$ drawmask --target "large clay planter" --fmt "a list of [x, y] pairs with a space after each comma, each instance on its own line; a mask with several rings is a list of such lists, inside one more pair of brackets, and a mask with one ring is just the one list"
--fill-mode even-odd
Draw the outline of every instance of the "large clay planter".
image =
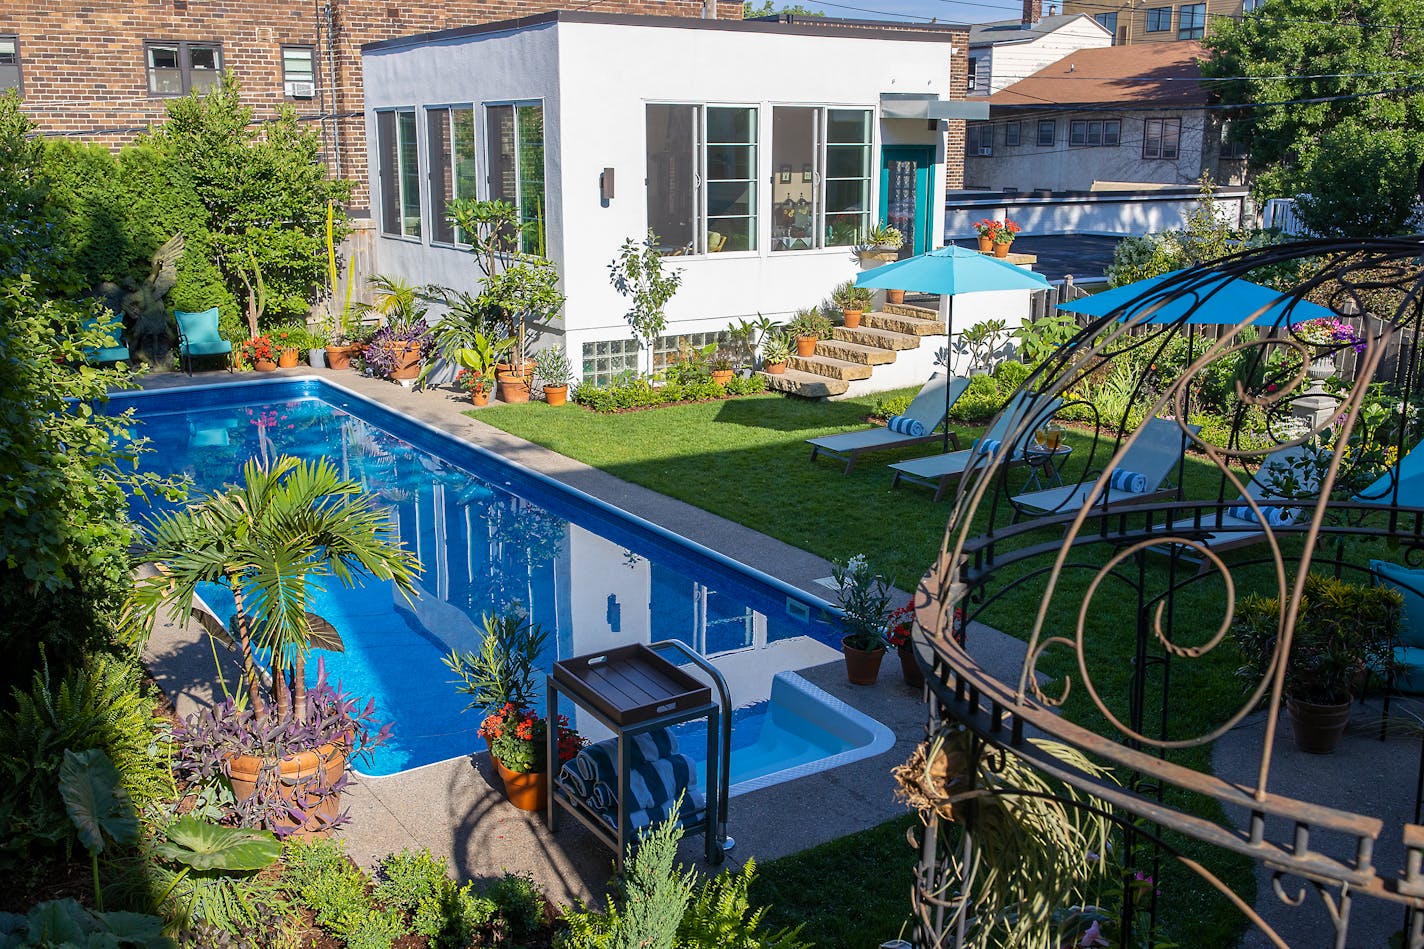
[[504, 784], [507, 798], [512, 805], [524, 811], [538, 812], [546, 809], [548, 797], [548, 776], [547, 771], [527, 773], [518, 772], [507, 769], [500, 760], [491, 754], [491, 758]]
[[565, 405], [567, 400], [568, 387], [567, 383], [562, 385], [547, 385], [543, 386], [543, 391], [547, 405], [556, 407]]
[[864, 685], [873, 685], [877, 679], [881, 663], [887, 650], [884, 646], [874, 650], [867, 651], [850, 647], [844, 639], [842, 645], [845, 660], [845, 665], [849, 681], [853, 684]]
[[779, 362], [777, 363], [769, 363], [765, 365], [765, 371], [769, 374], [784, 374], [787, 370], [787, 362]]
[[326, 346], [325, 351], [327, 367], [334, 370], [345, 370], [350, 368], [350, 360], [357, 350], [357, 346], [349, 345], [343, 346]]
[[515, 372], [499, 372], [496, 376], [498, 397], [502, 402], [518, 404], [528, 402], [530, 395], [529, 377], [523, 373]]
[[863, 313], [863, 309], [843, 309], [843, 318], [844, 326], [849, 329], [859, 328]]
[[391, 380], [410, 380], [418, 377], [421, 369], [421, 343], [414, 341], [392, 341], [384, 344], [393, 356], [394, 364], [390, 374]]
[[725, 388], [730, 381], [734, 374], [734, 370], [715, 370], [711, 372], [711, 378], [714, 383]]
[[905, 291], [902, 289], [892, 289], [886, 291], [886, 303], [893, 305], [901, 305], [904, 303]]
[[981, 234], [978, 238], [978, 250], [983, 253], [990, 253], [993, 249], [993, 244], [992, 237]]
[[922, 688], [924, 684], [923, 673], [913, 653], [913, 647], [907, 645], [896, 648], [901, 667], [903, 677], [906, 684], [914, 688]]
[[817, 336], [798, 336], [796, 339], [797, 355], [804, 358], [813, 356], [815, 352], [817, 340]]
[[1296, 746], [1301, 751], [1313, 754], [1328, 754], [1336, 748], [1341, 740], [1350, 716], [1351, 702], [1347, 701], [1339, 704], [1320, 705], [1287, 698], [1287, 709]]
[[293, 368], [298, 364], [299, 358], [299, 351], [294, 348], [290, 349], [285, 349], [280, 352], [278, 360], [278, 367], [283, 368]]
[[[340, 780], [345, 771], [347, 760], [347, 749], [333, 743], [327, 743], [314, 750], [301, 752], [283, 758], [277, 764], [277, 794], [283, 801], [291, 801], [311, 813], [307, 821], [298, 828], [295, 820], [285, 818], [284, 826], [293, 828], [296, 836], [324, 836], [327, 828], [340, 812], [340, 792], [328, 794], [318, 807], [312, 810], [305, 807], [305, 802], [297, 799], [299, 792], [313, 777], [320, 776], [317, 786], [330, 787]], [[229, 779], [235, 797], [241, 802], [255, 796], [264, 759], [249, 755], [235, 755], [229, 761]]]
[[1007, 258], [1011, 245], [1010, 243], [996, 242], [993, 245], [993, 255], [997, 258]]
[[254, 359], [254, 368], [258, 371], [266, 372], [273, 371], [277, 368], [277, 363], [271, 360], [263, 359]]

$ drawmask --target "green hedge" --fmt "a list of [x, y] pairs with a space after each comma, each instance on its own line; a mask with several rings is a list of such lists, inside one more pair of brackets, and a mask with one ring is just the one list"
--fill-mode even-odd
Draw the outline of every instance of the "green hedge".
[[640, 378], [629, 382], [600, 386], [581, 382], [573, 390], [573, 401], [599, 412], [614, 412], [624, 410], [647, 408], [684, 402], [714, 400], [734, 396], [758, 394], [766, 390], [765, 378], [758, 373], [747, 377], [734, 376], [725, 387], [711, 381], [684, 383], [669, 381], [656, 387], [648, 379]]

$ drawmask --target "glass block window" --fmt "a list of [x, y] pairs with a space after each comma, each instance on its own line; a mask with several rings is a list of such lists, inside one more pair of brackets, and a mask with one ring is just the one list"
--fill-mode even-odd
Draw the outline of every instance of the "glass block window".
[[616, 339], [587, 342], [583, 345], [582, 366], [583, 381], [598, 385], [606, 385], [623, 372], [637, 372], [640, 347], [636, 339]]
[[653, 371], [658, 372], [675, 362], [680, 349], [680, 343], [686, 343], [690, 348], [699, 349], [710, 344], [724, 345], [731, 341], [731, 335], [727, 330], [658, 337], [653, 352]]

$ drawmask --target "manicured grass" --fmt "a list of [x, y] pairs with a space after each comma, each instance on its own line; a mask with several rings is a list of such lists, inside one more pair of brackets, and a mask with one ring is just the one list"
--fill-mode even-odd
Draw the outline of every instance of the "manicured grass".
[[[937, 557], [951, 506], [932, 503], [927, 490], [913, 485], [891, 490], [887, 462], [937, 451], [928, 445], [864, 458], [848, 477], [832, 459], [811, 464], [805, 438], [861, 427], [875, 397], [820, 404], [766, 396], [603, 416], [576, 407], [500, 406], [478, 411], [478, 419], [636, 483], [697, 506], [827, 558], [842, 559], [863, 551], [873, 567], [909, 588]], [[894, 936], [907, 912], [907, 868], [915, 861], [903, 845], [904, 822], [899, 821], [768, 866], [761, 892], [790, 920], [828, 921], [815, 937], [818, 945], [868, 945]], [[1111, 583], [1094, 598], [1086, 637], [1089, 665], [1103, 705], [1122, 721], [1128, 717], [1131, 658], [1138, 633], [1137, 599]], [[1166, 726], [1172, 738], [1206, 734], [1243, 701], [1234, 673], [1234, 651], [1227, 645], [1200, 660], [1174, 662]], [[1244, 925], [1239, 913], [1204, 883], [1173, 863], [1162, 870], [1162, 921], [1167, 935], [1179, 945], [1229, 945]], [[1072, 558], [1084, 568], [1066, 571], [1053, 598], [1045, 635], [1074, 635], [1080, 602], [1094, 573], [1111, 552], [1090, 548]], [[1171, 603], [1179, 636], [1210, 635], [1221, 619], [1225, 594], [1219, 581], [1209, 580], [1180, 590]], [[1013, 585], [978, 618], [1023, 639], [1047, 591], [1042, 577]], [[1039, 670], [1058, 679], [1046, 690], [1057, 695], [1064, 675], [1074, 679], [1064, 714], [1107, 735], [1114, 732], [1083, 686], [1069, 649], [1046, 651]], [[1205, 863], [1249, 903], [1256, 892], [1250, 863], [1189, 840], [1177, 841], [1186, 855]], [[1135, 584], [1160, 593], [1169, 581], [1167, 558], [1151, 555], [1126, 568]], [[1219, 474], [1202, 460], [1189, 458], [1184, 473], [1187, 497], [1216, 497]], [[1215, 802], [1174, 794], [1168, 802], [1213, 821], [1226, 821]], [[1066, 441], [1076, 448], [1064, 472], [1070, 478], [1087, 464], [1089, 437], [1070, 430]], [[1174, 761], [1209, 772], [1209, 749], [1195, 748], [1173, 754]], [[1238, 593], [1256, 581], [1268, 589], [1269, 576], [1251, 567], [1237, 570]], [[1145, 720], [1153, 726], [1162, 713], [1149, 684]], [[1055, 540], [1062, 531], [1026, 536], [1018, 545]], [[1027, 569], [1008, 568], [995, 578], [996, 589]], [[977, 429], [958, 427], [961, 444], [968, 446]], [[986, 511], [976, 516], [976, 531], [988, 528]]]

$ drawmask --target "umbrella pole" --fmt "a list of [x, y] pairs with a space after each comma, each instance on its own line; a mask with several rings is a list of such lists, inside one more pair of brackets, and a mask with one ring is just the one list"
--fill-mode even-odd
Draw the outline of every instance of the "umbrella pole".
[[944, 388], [945, 403], [943, 417], [943, 453], [949, 454], [949, 424], [948, 413], [950, 409], [950, 388], [949, 383], [953, 376], [952, 369], [953, 356], [951, 335], [952, 331], [953, 294], [949, 294], [946, 312], [946, 358], [945, 362], [946, 378]]

